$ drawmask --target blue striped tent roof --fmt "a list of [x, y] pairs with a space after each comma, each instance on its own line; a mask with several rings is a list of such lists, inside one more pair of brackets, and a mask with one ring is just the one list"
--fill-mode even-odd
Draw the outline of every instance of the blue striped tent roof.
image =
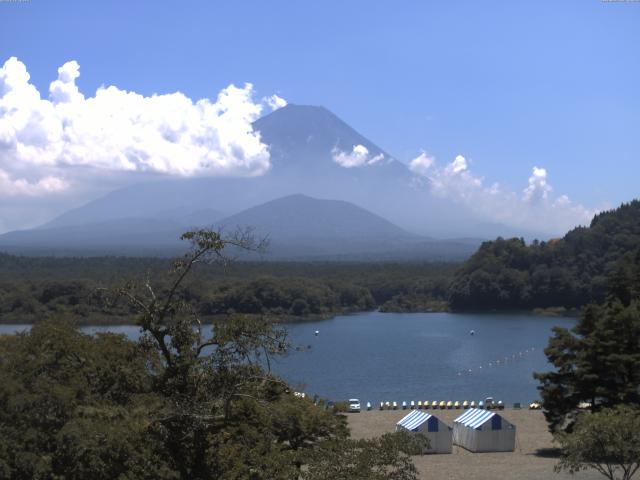
[[479, 409], [469, 409], [464, 413], [460, 416], [455, 419], [453, 423], [460, 423], [467, 427], [475, 429], [479, 427], [496, 415], [496, 413], [491, 411]]
[[413, 411], [401, 419], [396, 425], [401, 426], [408, 430], [413, 431], [417, 429], [421, 425], [429, 419], [433, 415], [417, 410], [413, 410]]

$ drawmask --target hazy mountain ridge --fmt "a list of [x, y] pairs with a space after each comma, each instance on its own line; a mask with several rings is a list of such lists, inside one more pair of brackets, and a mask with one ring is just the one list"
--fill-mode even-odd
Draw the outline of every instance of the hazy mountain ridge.
[[[262, 257], [267, 259], [330, 260], [412, 259], [457, 260], [468, 257], [479, 243], [470, 240], [452, 241], [437, 241], [409, 233], [385, 219], [355, 205], [344, 201], [314, 199], [304, 195], [291, 195], [253, 207], [219, 221], [202, 223], [188, 227], [209, 226], [229, 232], [239, 228], [252, 228], [256, 237], [270, 239], [268, 252]], [[53, 227], [30, 231], [11, 232], [0, 237], [0, 248], [13, 253], [79, 255], [111, 254], [116, 255], [175, 255], [185, 247], [178, 239], [188, 226], [175, 222], [134, 218], [128, 218], [82, 225]]]
[[[233, 222], [235, 215], [241, 215], [245, 226], [263, 225], [274, 240], [274, 255], [298, 257], [312, 255], [343, 256], [386, 252], [392, 257], [422, 256], [425, 249], [416, 245], [426, 241], [431, 249], [437, 243], [425, 237], [492, 238], [492, 232], [503, 233], [498, 225], [483, 226], [461, 207], [430, 195], [428, 180], [422, 178], [419, 183], [407, 166], [366, 138], [323, 107], [288, 105], [256, 121], [254, 126], [270, 149], [272, 168], [263, 176], [248, 178], [207, 178], [169, 179], [138, 184], [117, 190], [83, 206], [69, 211], [35, 230], [8, 233], [0, 237], [0, 245], [14, 252], [35, 248], [65, 249], [79, 247], [112, 253], [131, 247], [140, 255], [140, 249], [174, 249], [179, 232], [189, 227], [224, 223], [223, 217]], [[251, 216], [247, 209], [258, 208], [264, 213], [272, 201], [298, 193], [310, 197], [347, 202], [361, 209], [359, 219], [366, 210], [370, 221], [375, 216], [393, 226], [384, 237], [373, 239], [353, 230], [358, 224], [337, 223], [333, 228], [330, 222], [284, 226], [286, 214], [266, 225], [260, 216]], [[339, 165], [333, 158], [341, 152], [348, 154], [358, 145], [366, 148], [370, 158], [379, 158], [375, 163], [349, 168]], [[439, 244], [457, 243], [457, 258], [464, 258], [478, 242], [441, 240]], [[314, 233], [307, 236], [282, 236], [283, 231], [294, 228]], [[338, 216], [342, 211], [325, 202], [326, 216]], [[305, 215], [320, 216], [320, 210], [313, 210]], [[282, 237], [273, 236], [274, 230]]]

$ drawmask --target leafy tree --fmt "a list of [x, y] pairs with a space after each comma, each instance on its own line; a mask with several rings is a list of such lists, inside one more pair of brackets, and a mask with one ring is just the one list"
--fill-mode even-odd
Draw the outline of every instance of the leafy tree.
[[210, 334], [205, 334], [186, 281], [196, 265], [211, 261], [226, 264], [229, 259], [222, 251], [227, 247], [258, 249], [262, 245], [245, 232], [223, 238], [220, 233], [203, 230], [182, 235], [192, 245], [191, 251], [175, 263], [167, 281], [130, 282], [116, 290], [116, 299], [124, 300], [135, 310], [142, 335], [136, 343], [119, 334], [85, 335], [64, 317], [35, 324], [30, 332], [0, 337], [0, 460], [0, 477], [15, 479], [121, 480], [284, 479], [298, 478], [304, 471], [318, 471], [312, 462], [331, 444], [336, 452], [354, 450], [376, 456], [373, 478], [414, 478], [406, 475], [415, 470], [405, 449], [386, 439], [354, 444], [348, 438], [345, 417], [292, 394], [288, 385], [270, 371], [271, 358], [286, 353], [289, 345], [286, 331], [256, 317], [234, 316], [216, 324]]
[[[168, 449], [172, 452], [173, 464], [183, 479], [214, 478], [285, 478], [300, 465], [299, 451], [321, 439], [346, 437], [343, 420], [330, 412], [318, 411], [313, 415], [314, 404], [292, 400], [287, 384], [269, 372], [270, 357], [287, 352], [287, 332], [259, 319], [240, 317], [216, 324], [210, 339], [204, 336], [198, 315], [189, 302], [184, 300], [183, 281], [198, 262], [216, 261], [225, 264], [230, 260], [223, 253], [223, 248], [261, 249], [261, 245], [244, 231], [226, 239], [216, 232], [201, 230], [184, 234], [182, 238], [191, 242], [192, 250], [174, 264], [171, 281], [165, 291], [157, 293], [149, 281], [142, 285], [129, 284], [118, 292], [140, 311], [139, 323], [144, 333], [142, 341], [160, 352], [161, 363], [157, 373], [156, 389], [167, 401], [157, 426], [166, 433]], [[291, 418], [298, 421], [298, 428], [286, 434], [279, 428], [277, 407], [287, 403]]]
[[303, 480], [323, 480], [327, 479], [340, 480], [417, 480], [417, 471], [409, 456], [421, 454], [429, 445], [428, 439], [421, 435], [414, 435], [407, 432], [385, 434], [379, 438], [369, 439], [324, 442], [315, 450], [307, 467], [302, 476]]
[[629, 271], [623, 276], [626, 280], [621, 283], [619, 274], [614, 275], [610, 282], [610, 293], [604, 305], [591, 305], [585, 308], [580, 320], [572, 330], [556, 328], [545, 352], [556, 371], [534, 374], [541, 383], [540, 389], [546, 416], [552, 430], [571, 429], [580, 402], [590, 402], [592, 411], [624, 404], [640, 404], [640, 298], [637, 280], [640, 269], [640, 255], [636, 254], [630, 257], [635, 261], [628, 264], [626, 256], [619, 267]]
[[1, 478], [22, 479], [48, 479], [64, 473], [66, 479], [159, 478], [175, 478], [165, 460], [166, 452], [149, 432], [150, 412], [161, 400], [152, 394], [153, 382], [148, 370], [159, 360], [154, 352], [119, 335], [99, 334], [93, 337], [80, 333], [71, 322], [59, 319], [35, 325], [30, 332], [0, 337], [0, 464]]
[[562, 434], [557, 437], [562, 449], [561, 460], [556, 467], [556, 471], [566, 470], [572, 473], [587, 469], [594, 469], [610, 480], [630, 480], [640, 468], [640, 413], [637, 409], [626, 406], [619, 406], [613, 409], [604, 409], [599, 412], [591, 414], [581, 414], [577, 420], [573, 432]]

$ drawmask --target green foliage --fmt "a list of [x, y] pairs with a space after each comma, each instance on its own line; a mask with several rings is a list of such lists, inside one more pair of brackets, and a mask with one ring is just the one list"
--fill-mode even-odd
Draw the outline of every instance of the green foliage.
[[[152, 443], [152, 438], [147, 435], [149, 417], [146, 413], [155, 402], [152, 396], [153, 379], [148, 371], [158, 360], [155, 353], [118, 335], [102, 334], [92, 337], [79, 333], [71, 323], [60, 320], [38, 324], [28, 333], [0, 337], [0, 411], [0, 469], [9, 473], [1, 478], [17, 479], [50, 478], [63, 470], [68, 479], [96, 478], [100, 479], [123, 478], [176, 478], [160, 475], [157, 469], [167, 468], [160, 458], [164, 455], [161, 445]], [[128, 472], [137, 472], [139, 476], [126, 476]]]
[[498, 239], [492, 242], [484, 242], [480, 248], [456, 273], [449, 291], [449, 300], [451, 307], [458, 310], [471, 309], [499, 309], [540, 308], [558, 306], [570, 308], [580, 307], [588, 303], [604, 301], [607, 290], [607, 280], [622, 257], [635, 250], [640, 243], [640, 201], [635, 200], [614, 210], [596, 215], [588, 228], [581, 227], [573, 229], [561, 239], [544, 242], [535, 241], [528, 247], [522, 239]]
[[[380, 307], [384, 311], [425, 311], [445, 309], [448, 284], [455, 268], [455, 264], [349, 263], [261, 263], [240, 262], [225, 265], [223, 270], [216, 265], [202, 264], [186, 278], [183, 284], [183, 298], [202, 314], [205, 321], [233, 313], [264, 316], [277, 320], [319, 318]], [[136, 310], [126, 303], [105, 303], [105, 290], [122, 285], [122, 278], [136, 278], [137, 284], [152, 279], [159, 289], [168, 288], [167, 272], [173, 268], [168, 260], [107, 257], [87, 258], [50, 258], [18, 257], [0, 254], [0, 323], [30, 323], [57, 316], [73, 317], [83, 324], [102, 324], [131, 323]]]
[[265, 277], [247, 282], [240, 282], [233, 285], [226, 285], [222, 288], [212, 292], [209, 297], [203, 301], [204, 311], [210, 314], [222, 314], [232, 311], [240, 313], [303, 317], [309, 315], [326, 315], [339, 312], [370, 310], [375, 307], [375, 301], [368, 290], [359, 286], [301, 278], [286, 278]]
[[620, 406], [613, 409], [605, 409], [599, 412], [591, 414], [581, 414], [577, 420], [573, 432], [556, 436], [562, 448], [561, 460], [556, 467], [556, 471], [566, 470], [572, 473], [588, 469], [594, 469], [610, 480], [630, 480], [640, 468], [640, 413], [637, 409], [626, 406]]
[[0, 338], [0, 477], [18, 480], [37, 479], [203, 480], [216, 479], [297, 479], [305, 472], [318, 472], [318, 459], [329, 453], [351, 452], [359, 468], [369, 468], [373, 475], [358, 478], [415, 478], [408, 447], [386, 438], [362, 443], [349, 441], [345, 416], [293, 395], [288, 385], [270, 372], [270, 359], [288, 350], [287, 332], [255, 317], [235, 316], [216, 324], [210, 337], [203, 336], [200, 318], [185, 282], [196, 265], [211, 261], [227, 263], [222, 249], [231, 246], [247, 249], [260, 248], [246, 235], [223, 238], [214, 232], [198, 231], [185, 234], [193, 249], [175, 264], [166, 279], [127, 283], [113, 292], [134, 314], [143, 334], [136, 343], [119, 334], [85, 335], [63, 317], [37, 323], [29, 332]]
[[302, 476], [302, 480], [384, 480], [388, 479], [401, 480], [417, 480], [417, 471], [409, 456], [421, 454], [429, 445], [428, 439], [421, 435], [413, 435], [406, 432], [384, 434], [380, 438], [340, 441], [330, 441], [320, 444], [313, 454], [307, 467]]
[[625, 270], [624, 282], [620, 283], [620, 275], [615, 274], [610, 283], [610, 293], [603, 305], [590, 305], [584, 309], [581, 319], [571, 331], [561, 328], [556, 328], [545, 352], [551, 364], [555, 367], [554, 371], [535, 375], [541, 382], [540, 388], [546, 417], [553, 431], [572, 428], [578, 405], [582, 402], [589, 402], [593, 411], [622, 404], [640, 404], [640, 294], [640, 253], [623, 257], [616, 271]]

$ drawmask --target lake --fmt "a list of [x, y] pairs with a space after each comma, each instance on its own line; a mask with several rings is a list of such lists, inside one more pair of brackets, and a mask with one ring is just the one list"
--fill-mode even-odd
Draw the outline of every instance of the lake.
[[[311, 322], [286, 324], [294, 344], [304, 348], [276, 361], [272, 366], [275, 371], [306, 392], [334, 400], [356, 397], [363, 402], [426, 400], [478, 400], [491, 396], [508, 404], [515, 402], [527, 403], [539, 397], [532, 373], [550, 369], [542, 350], [546, 347], [553, 326], [571, 327], [576, 321], [569, 318], [535, 316], [530, 314], [473, 314], [427, 313], [416, 314], [367, 312]], [[138, 328], [133, 326], [85, 327], [84, 331], [91, 333], [107, 330], [124, 333], [131, 338], [139, 337]], [[28, 328], [24, 325], [0, 325], [0, 334]]]

